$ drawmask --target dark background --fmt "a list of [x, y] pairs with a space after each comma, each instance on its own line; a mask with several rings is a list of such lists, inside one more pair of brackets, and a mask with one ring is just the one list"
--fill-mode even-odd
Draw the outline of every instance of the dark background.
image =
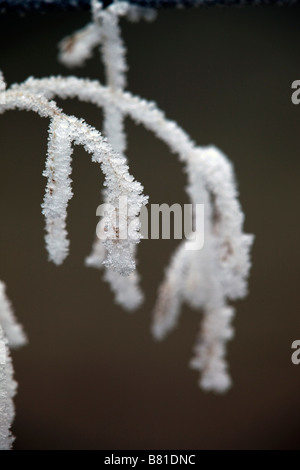
[[[134, 315], [126, 313], [113, 303], [113, 298], [99, 271], [85, 268], [82, 262], [90, 250], [97, 221], [95, 213], [103, 180], [99, 170], [81, 148], [75, 148], [73, 177], [75, 196], [70, 205], [68, 223], [72, 251], [63, 266], [58, 268], [48, 262], [43, 240], [44, 223], [40, 208], [46, 180], [41, 176], [45, 162], [48, 122], [31, 113], [10, 112], [0, 117], [1, 162], [0, 181], [0, 208], [1, 220], [0, 243], [1, 277], [6, 283], [18, 317], [25, 327], [31, 342], [25, 349], [12, 353], [19, 389], [15, 402], [17, 411], [13, 432], [17, 436], [14, 449], [298, 449], [300, 434], [300, 367], [291, 363], [292, 341], [300, 339], [299, 248], [299, 149], [300, 107], [291, 103], [291, 83], [299, 78], [300, 7], [229, 8], [160, 11], [155, 23], [123, 24], [130, 68], [128, 88], [134, 93], [157, 102], [169, 117], [177, 121], [200, 145], [217, 144], [234, 163], [239, 184], [241, 202], [246, 214], [245, 230], [256, 235], [248, 299], [237, 303], [236, 338], [229, 344], [228, 355], [234, 386], [225, 396], [204, 393], [197, 385], [199, 375], [188, 367], [202, 314], [184, 307], [178, 328], [163, 343], [155, 343], [150, 334], [151, 314], [158, 286], [177, 241], [144, 241], [139, 248], [140, 270], [147, 301]], [[38, 77], [70, 73], [56, 61], [57, 41], [88, 21], [90, 15], [79, 12], [19, 17], [5, 16], [0, 17], [1, 67], [9, 84], [22, 81], [30, 75]], [[143, 183], [152, 203], [187, 203], [182, 165], [152, 135], [128, 121], [129, 152], [132, 173]], [[101, 129], [101, 113], [92, 106], [66, 101], [63, 108]], [[97, 55], [84, 68], [71, 73], [103, 80], [103, 71]]]

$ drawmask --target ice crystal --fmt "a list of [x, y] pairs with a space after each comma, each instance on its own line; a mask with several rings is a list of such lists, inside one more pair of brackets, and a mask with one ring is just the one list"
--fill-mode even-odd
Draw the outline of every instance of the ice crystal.
[[27, 340], [21, 325], [17, 323], [16, 319], [13, 312], [11, 304], [6, 295], [6, 288], [3, 282], [0, 281], [0, 450], [9, 450], [14, 440], [10, 430], [14, 417], [15, 411], [14, 409], [13, 398], [16, 392], [17, 385], [13, 378], [13, 368], [10, 355], [9, 348], [17, 348], [25, 344]]
[[[155, 310], [153, 332], [157, 338], [161, 338], [175, 325], [180, 312], [180, 306], [184, 301], [194, 308], [204, 309], [204, 323], [208, 311], [212, 311], [211, 303], [215, 301], [218, 305], [217, 311], [226, 307], [228, 301], [243, 297], [247, 292], [247, 282], [250, 266], [250, 250], [253, 239], [251, 235], [244, 234], [243, 229], [244, 216], [239, 204], [233, 169], [227, 157], [216, 147], [197, 147], [189, 137], [175, 122], [168, 120], [155, 104], [121, 91], [115, 92], [97, 82], [74, 78], [51, 77], [47, 79], [31, 79], [17, 88], [36, 93], [43, 93], [49, 98], [56, 96], [63, 98], [76, 97], [84, 101], [91, 102], [100, 107], [106, 107], [111, 103], [118, 108], [123, 115], [128, 115], [137, 123], [142, 124], [167, 144], [171, 151], [179, 155], [180, 160], [184, 162], [188, 179], [187, 191], [193, 204], [202, 203], [205, 207], [205, 243], [201, 250], [188, 250], [189, 241], [183, 241], [176, 252], [166, 273], [166, 278], [159, 290], [159, 296]], [[101, 267], [105, 252], [99, 240], [95, 242], [93, 251], [86, 261], [89, 266]], [[111, 275], [109, 279], [113, 290], [116, 294], [120, 286], [126, 284], [117, 281], [116, 277]], [[132, 290], [127, 289], [130, 294], [130, 302], [122, 301], [127, 296], [117, 295], [118, 302], [126, 306], [132, 305]], [[139, 306], [140, 290], [136, 287], [136, 304]], [[210, 387], [219, 391], [220, 387]]]
[[0, 450], [9, 450], [11, 447], [14, 439], [10, 430], [15, 414], [13, 400], [16, 390], [16, 383], [13, 378], [13, 369], [6, 338], [5, 338], [3, 330], [0, 325]]
[[[0, 113], [15, 109], [32, 111], [50, 120], [46, 166], [43, 174], [47, 179], [46, 190], [42, 208], [46, 225], [46, 246], [50, 260], [60, 265], [69, 253], [69, 242], [67, 232], [67, 208], [72, 195], [71, 178], [73, 145], [82, 145], [100, 167], [106, 178], [102, 195], [106, 210], [101, 223], [101, 232], [106, 235], [95, 240], [91, 253], [86, 259], [86, 265], [105, 269], [104, 278], [110, 285], [117, 302], [129, 310], [135, 310], [143, 301], [136, 265], [137, 246], [141, 239], [139, 213], [148, 200], [143, 194], [143, 186], [130, 174], [126, 154], [126, 138], [123, 119], [130, 117], [138, 124], [142, 124], [166, 144], [184, 164], [187, 177], [187, 192], [193, 205], [204, 204], [204, 247], [197, 244], [200, 238], [183, 240], [172, 257], [159, 290], [153, 318], [152, 332], [156, 339], [163, 339], [178, 323], [182, 303], [203, 311], [203, 319], [191, 366], [201, 372], [200, 384], [203, 389], [224, 392], [231, 384], [226, 357], [226, 344], [233, 336], [232, 319], [235, 311], [228, 301], [244, 297], [247, 292], [247, 283], [250, 266], [250, 253], [253, 237], [243, 233], [244, 216], [239, 204], [233, 168], [227, 157], [217, 147], [198, 147], [175, 122], [169, 120], [157, 106], [126, 91], [126, 50], [122, 39], [119, 19], [125, 16], [133, 22], [143, 18], [151, 21], [155, 15], [152, 10], [130, 5], [125, 2], [115, 2], [104, 9], [99, 1], [92, 0], [92, 21], [84, 28], [61, 41], [59, 59], [68, 67], [81, 66], [99, 46], [106, 73], [106, 87], [93, 80], [71, 77], [49, 77], [41, 79], [29, 78], [24, 83], [11, 85], [7, 90], [3, 76], [0, 71]], [[6, 297], [4, 283], [0, 283], [0, 448], [10, 448], [12, 441], [10, 428], [14, 413], [12, 400], [15, 388], [8, 346], [17, 347], [25, 343], [26, 339], [21, 326], [17, 324], [10, 303]], [[53, 100], [56, 96], [62, 99], [75, 98], [94, 104], [104, 111], [103, 135], [80, 119], [65, 114]], [[126, 200], [126, 210], [119, 205], [121, 200]], [[196, 224], [196, 235], [203, 229]], [[130, 232], [130, 236], [121, 236], [122, 231]]]

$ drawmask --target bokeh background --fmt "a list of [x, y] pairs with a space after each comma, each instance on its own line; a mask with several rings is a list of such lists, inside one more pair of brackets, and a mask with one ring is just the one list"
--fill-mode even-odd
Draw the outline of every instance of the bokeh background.
[[[31, 113], [10, 112], [0, 116], [1, 165], [0, 178], [0, 243], [1, 277], [6, 283], [18, 317], [25, 326], [30, 342], [25, 349], [12, 353], [19, 389], [15, 402], [17, 411], [13, 432], [17, 436], [14, 449], [298, 449], [300, 437], [300, 367], [291, 363], [291, 343], [300, 337], [300, 291], [299, 287], [300, 245], [299, 195], [300, 107], [291, 103], [291, 83], [299, 78], [300, 7], [227, 8], [161, 11], [155, 23], [122, 23], [130, 67], [128, 87], [133, 93], [154, 101], [186, 130], [199, 145], [214, 144], [223, 150], [234, 163], [239, 185], [241, 202], [246, 215], [245, 230], [256, 235], [249, 296], [236, 304], [236, 338], [229, 344], [228, 355], [234, 386], [225, 396], [207, 394], [198, 388], [198, 374], [188, 368], [202, 313], [184, 307], [178, 328], [163, 343], [155, 343], [150, 334], [151, 315], [157, 289], [166, 265], [178, 241], [144, 241], [139, 248], [139, 267], [147, 301], [135, 314], [128, 314], [116, 305], [100, 271], [85, 268], [83, 262], [91, 247], [97, 221], [95, 214], [103, 180], [100, 170], [80, 148], [75, 149], [73, 178], [75, 195], [70, 205], [68, 223], [72, 251], [63, 266], [58, 268], [48, 263], [44, 243], [44, 223], [40, 208], [46, 180], [41, 176], [45, 162], [48, 122]], [[58, 40], [89, 21], [89, 13], [64, 13], [0, 17], [1, 67], [9, 84], [22, 81], [31, 75], [38, 77], [70, 73], [56, 60]], [[182, 166], [166, 147], [145, 130], [127, 121], [131, 171], [143, 183], [152, 203], [187, 203]], [[92, 106], [69, 101], [63, 104], [65, 110], [101, 128], [102, 113]], [[79, 76], [103, 79], [103, 70], [97, 53], [86, 67], [72, 72]]]

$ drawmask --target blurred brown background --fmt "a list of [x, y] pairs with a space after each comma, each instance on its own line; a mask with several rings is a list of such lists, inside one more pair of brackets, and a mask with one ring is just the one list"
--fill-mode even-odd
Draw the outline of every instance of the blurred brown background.
[[[122, 24], [130, 61], [129, 89], [134, 93], [157, 102], [170, 118], [175, 119], [200, 145], [214, 143], [226, 153], [234, 163], [239, 184], [241, 201], [246, 214], [245, 230], [256, 235], [250, 284], [250, 294], [246, 300], [237, 303], [236, 336], [229, 346], [228, 355], [234, 386], [224, 397], [205, 393], [197, 387], [198, 374], [188, 368], [201, 314], [184, 307], [178, 329], [162, 343], [154, 343], [150, 333], [151, 314], [159, 281], [177, 241], [144, 241], [139, 248], [142, 284], [148, 299], [139, 311], [130, 315], [114, 305], [112, 296], [99, 271], [85, 268], [82, 262], [90, 250], [97, 221], [95, 213], [103, 180], [99, 170], [82, 149], [76, 148], [73, 175], [75, 196], [70, 205], [68, 223], [72, 251], [64, 265], [58, 268], [48, 263], [43, 239], [44, 223], [40, 208], [46, 180], [41, 176], [45, 160], [48, 122], [30, 113], [12, 111], [0, 117], [1, 162], [0, 183], [1, 232], [0, 239], [1, 279], [5, 281], [19, 319], [25, 326], [31, 342], [25, 349], [12, 353], [19, 389], [16, 399], [17, 414], [13, 431], [17, 437], [14, 449], [298, 449], [300, 436], [300, 367], [291, 363], [291, 342], [300, 338], [299, 235], [300, 107], [291, 103], [291, 83], [299, 78], [300, 8], [215, 8], [184, 11], [162, 11], [154, 24]], [[0, 66], [9, 84], [22, 81], [30, 75], [38, 77], [70, 73], [56, 61], [56, 44], [60, 39], [88, 21], [89, 15], [80, 13], [25, 16], [4, 16], [0, 18], [1, 52]], [[188, 202], [184, 190], [185, 180], [181, 165], [152, 135], [128, 122], [130, 163], [133, 174], [143, 183], [152, 203]], [[67, 112], [86, 118], [89, 123], [101, 128], [101, 113], [92, 106], [67, 101], [63, 106]], [[103, 79], [103, 72], [98, 56], [73, 74]]]

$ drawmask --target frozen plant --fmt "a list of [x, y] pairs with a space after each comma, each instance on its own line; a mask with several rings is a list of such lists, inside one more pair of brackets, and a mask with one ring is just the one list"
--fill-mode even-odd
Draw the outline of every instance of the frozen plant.
[[[137, 97], [126, 91], [126, 52], [119, 25], [120, 16], [133, 21], [140, 19], [152, 20], [155, 16], [154, 11], [117, 1], [105, 8], [96, 0], [92, 0], [92, 22], [60, 42], [59, 60], [69, 67], [80, 66], [91, 56], [95, 48], [99, 47], [106, 71], [106, 87], [95, 80], [66, 77], [28, 78], [24, 83], [14, 84], [7, 89], [2, 78], [0, 93], [0, 113], [14, 109], [32, 111], [50, 120], [47, 161], [43, 175], [47, 178], [46, 191], [42, 207], [46, 225], [46, 247], [50, 261], [60, 265], [68, 255], [69, 247], [66, 225], [68, 203], [72, 197], [72, 144], [83, 145], [86, 151], [92, 155], [92, 161], [99, 164], [105, 176], [105, 187], [102, 194], [107, 207], [103, 222], [105, 237], [95, 239], [91, 253], [86, 259], [86, 265], [105, 270], [104, 279], [109, 283], [118, 303], [128, 310], [135, 310], [143, 301], [136, 265], [137, 246], [141, 239], [139, 213], [148, 200], [143, 194], [143, 188], [129, 172], [126, 151], [126, 136], [124, 130], [124, 118], [128, 116], [151, 131], [169, 147], [184, 164], [187, 177], [187, 189], [192, 205], [205, 204], [205, 241], [203, 247], [197, 246], [197, 242], [188, 239], [181, 242], [170, 262], [159, 290], [152, 327], [154, 337], [161, 340], [177, 324], [182, 303], [186, 302], [192, 307], [203, 311], [204, 316], [191, 366], [201, 371], [200, 385], [203, 389], [218, 392], [225, 392], [231, 385], [226, 358], [226, 344], [233, 334], [231, 323], [234, 313], [229, 301], [244, 297], [247, 292], [247, 282], [250, 266], [249, 252], [254, 237], [243, 233], [244, 216], [239, 204], [233, 168], [226, 156], [214, 146], [198, 147], [176, 123], [167, 119], [154, 103]], [[0, 426], [0, 443], [3, 448], [9, 448], [12, 440], [9, 431], [13, 415], [12, 397], [15, 389], [7, 346], [20, 346], [25, 340], [21, 327], [16, 324], [2, 286], [0, 284], [0, 401], [1, 405]], [[74, 98], [93, 104], [104, 110], [104, 136], [81, 119], [66, 115], [53, 100], [56, 96], [61, 99]], [[126, 239], [119, 236], [121, 223], [131, 230], [131, 236]], [[127, 202], [126, 212], [121, 209], [119, 203], [124, 197]], [[196, 232], [202, 229], [196, 225]]]
[[6, 287], [0, 280], [0, 450], [6, 450], [10, 449], [14, 439], [10, 431], [10, 429], [15, 413], [13, 401], [17, 385], [13, 377], [13, 369], [10, 355], [9, 348], [17, 348], [23, 346], [27, 341], [21, 325], [17, 323], [10, 303], [6, 295]]

